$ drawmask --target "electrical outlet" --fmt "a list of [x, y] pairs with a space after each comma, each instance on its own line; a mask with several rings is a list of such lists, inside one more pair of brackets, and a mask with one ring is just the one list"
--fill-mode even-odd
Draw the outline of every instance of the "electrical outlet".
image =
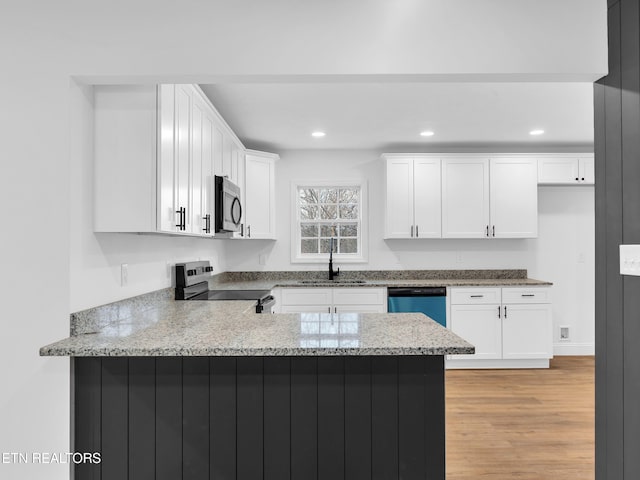
[[640, 245], [619, 245], [620, 259], [620, 274], [625, 275], [640, 276]]
[[569, 326], [560, 326], [560, 340], [563, 341], [569, 341], [570, 339], [570, 331]]
[[121, 286], [124, 287], [128, 285], [128, 264], [124, 263], [122, 264], [121, 265]]

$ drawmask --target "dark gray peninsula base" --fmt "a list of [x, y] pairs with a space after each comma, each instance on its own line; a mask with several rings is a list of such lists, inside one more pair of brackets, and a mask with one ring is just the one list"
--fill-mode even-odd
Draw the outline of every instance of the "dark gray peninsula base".
[[442, 355], [394, 356], [281, 356], [83, 357], [73, 357], [73, 452], [101, 452], [102, 463], [75, 465], [75, 480], [205, 479], [210, 480], [359, 480], [426, 479], [445, 480], [445, 434], [444, 359]]

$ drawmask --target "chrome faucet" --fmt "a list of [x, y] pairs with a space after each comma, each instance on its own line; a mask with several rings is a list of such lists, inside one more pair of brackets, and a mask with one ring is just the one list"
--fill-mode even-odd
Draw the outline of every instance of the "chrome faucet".
[[329, 267], [329, 280], [334, 280], [334, 276], [335, 277], [339, 275], [339, 267], [335, 272], [333, 269], [333, 261], [332, 256], [334, 248], [334, 239], [332, 236], [330, 239], [330, 246]]

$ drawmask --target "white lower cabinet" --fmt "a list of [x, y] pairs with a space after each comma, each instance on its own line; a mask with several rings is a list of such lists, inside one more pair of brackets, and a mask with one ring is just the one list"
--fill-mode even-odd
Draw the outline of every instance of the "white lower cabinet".
[[338, 288], [281, 288], [281, 304], [279, 309], [280, 313], [305, 313], [309, 312], [332, 313], [383, 313], [387, 312], [386, 303], [386, 288], [362, 288], [340, 287]]
[[475, 346], [477, 352], [472, 355], [451, 355], [447, 357], [447, 368], [549, 368], [549, 359], [553, 357], [552, 340], [552, 328], [551, 295], [549, 287], [466, 288], [450, 288], [451, 304], [448, 325], [451, 330]]
[[450, 327], [454, 332], [475, 346], [476, 353], [472, 355], [461, 355], [455, 356], [456, 358], [493, 359], [502, 359], [502, 323], [497, 314], [497, 310], [501, 307], [498, 305], [484, 304], [482, 305], [452, 305]]

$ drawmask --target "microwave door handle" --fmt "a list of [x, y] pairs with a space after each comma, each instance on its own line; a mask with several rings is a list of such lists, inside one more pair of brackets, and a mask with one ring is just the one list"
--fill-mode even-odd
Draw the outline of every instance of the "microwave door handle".
[[[234, 199], [231, 205], [231, 209], [230, 213], [232, 222], [236, 225], [239, 225], [241, 221], [242, 217], [242, 207], [240, 201], [238, 197], [234, 197]], [[239, 215], [237, 219], [236, 219], [234, 214], [235, 212], [234, 207], [237, 203], [239, 211]]]

